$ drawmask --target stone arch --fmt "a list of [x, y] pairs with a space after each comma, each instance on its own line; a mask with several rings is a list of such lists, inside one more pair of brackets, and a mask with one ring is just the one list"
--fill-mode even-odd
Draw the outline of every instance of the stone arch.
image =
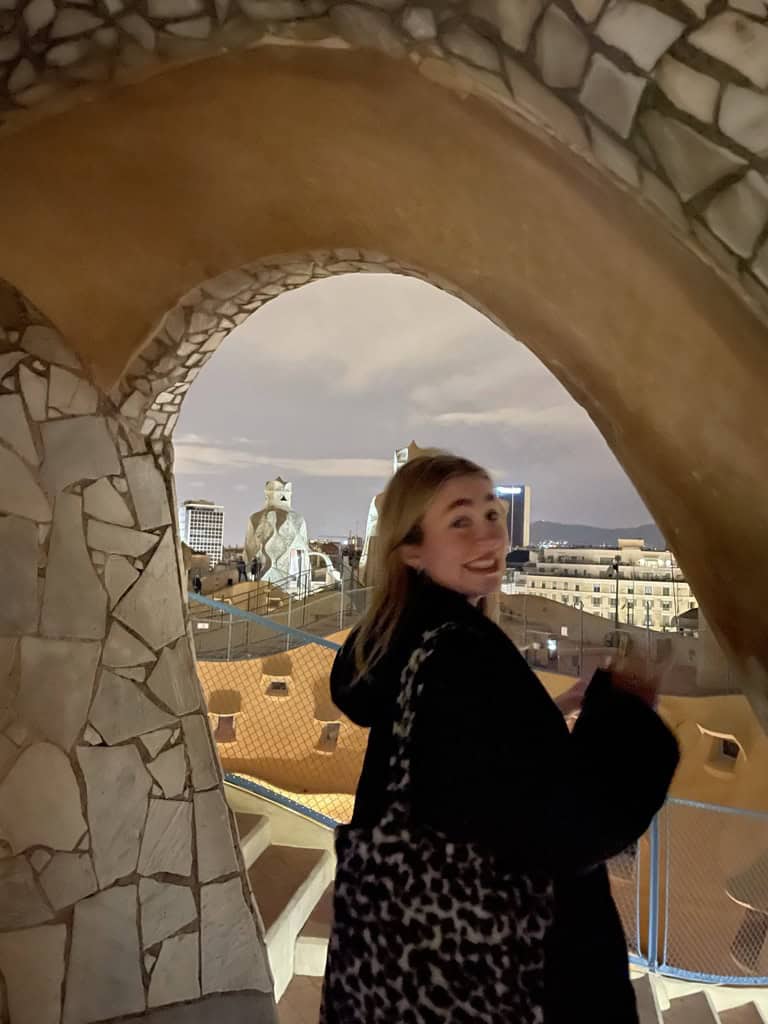
[[768, 315], [768, 192], [762, 159], [768, 144], [768, 14], [760, 3], [725, 10], [704, 0], [680, 0], [668, 9], [635, 0], [536, 0], [523, 4], [494, 0], [435, 0], [415, 5], [402, 0], [190, 0], [183, 12], [175, 0], [123, 1], [106, 11], [99, 0], [79, 0], [77, 8], [40, 5], [22, 14], [22, 0], [16, 0], [17, 10], [3, 16], [8, 22], [0, 57], [1, 130], [12, 131], [48, 110], [57, 111], [182, 64], [238, 50], [376, 50], [392, 60], [414, 64], [423, 76], [463, 98], [474, 96], [516, 121], [526, 121], [591, 164], [654, 210], [673, 232], [710, 264], [764, 317]]
[[263, 939], [245, 878], [234, 822], [223, 796], [220, 767], [212, 747], [194, 663], [167, 463], [123, 417], [87, 374], [76, 354], [40, 312], [10, 286], [0, 283], [0, 551], [5, 595], [0, 607], [0, 965], [11, 1020], [36, 1023], [109, 1021], [171, 1004], [210, 1001], [214, 1017], [229, 1010], [255, 1020], [275, 1020]]

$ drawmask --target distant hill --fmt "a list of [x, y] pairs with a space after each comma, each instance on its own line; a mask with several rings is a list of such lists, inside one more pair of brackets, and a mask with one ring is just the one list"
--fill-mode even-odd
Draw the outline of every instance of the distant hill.
[[647, 548], [664, 549], [668, 546], [656, 524], [617, 528], [609, 528], [542, 521], [537, 521], [531, 524], [531, 544], [536, 545], [546, 541], [561, 541], [571, 546], [596, 546], [617, 547], [619, 538], [634, 539], [643, 539]]

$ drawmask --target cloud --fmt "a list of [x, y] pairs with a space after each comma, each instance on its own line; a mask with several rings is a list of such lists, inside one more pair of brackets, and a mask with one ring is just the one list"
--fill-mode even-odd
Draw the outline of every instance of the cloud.
[[[175, 441], [175, 472], [179, 475], [192, 475], [220, 476], [232, 471], [247, 470], [268, 466], [277, 473], [296, 474], [311, 477], [378, 479], [387, 476], [391, 470], [390, 459], [362, 458], [303, 458], [263, 455], [243, 451], [213, 442], [202, 443], [204, 439], [195, 442]], [[236, 485], [236, 489], [250, 489], [250, 485]]]
[[522, 406], [510, 406], [487, 409], [452, 411], [429, 415], [424, 417], [434, 424], [469, 426], [473, 427], [502, 426], [529, 431], [559, 431], [563, 429], [582, 429], [591, 425], [584, 411], [572, 403], [544, 408], [534, 408]]
[[206, 439], [204, 436], [192, 432], [188, 433], [174, 434], [174, 444], [200, 444], [205, 443]]
[[270, 302], [227, 338], [184, 400], [176, 436], [176, 470], [186, 493], [226, 498], [228, 522], [244, 522], [265, 479], [279, 475], [303, 482], [296, 500], [315, 531], [345, 534], [356, 523], [363, 529], [371, 495], [390, 477], [390, 458], [346, 458], [363, 455], [386, 456], [413, 437], [419, 444], [445, 446], [493, 468], [494, 476], [506, 482], [527, 481], [533, 486], [535, 518], [602, 523], [640, 521], [647, 513], [590, 419], [534, 354], [477, 312], [443, 292], [404, 277], [359, 274], [334, 278], [301, 289]]
[[290, 368], [330, 384], [333, 391], [349, 393], [377, 387], [405, 369], [410, 373], [440, 365], [446, 368], [462, 362], [471, 352], [484, 347], [484, 333], [491, 332], [510, 340], [479, 313], [456, 298], [416, 280], [394, 275], [346, 275], [312, 284], [271, 301], [231, 333], [218, 358], [238, 359], [240, 372], [268, 374], [270, 367]]

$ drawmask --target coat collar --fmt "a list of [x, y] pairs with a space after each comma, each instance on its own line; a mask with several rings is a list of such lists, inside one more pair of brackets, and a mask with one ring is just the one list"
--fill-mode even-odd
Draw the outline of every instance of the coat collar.
[[453, 622], [471, 624], [485, 623], [489, 621], [482, 610], [472, 605], [464, 595], [436, 583], [426, 576], [409, 569], [410, 591], [403, 619], [423, 629], [434, 628], [446, 622]]

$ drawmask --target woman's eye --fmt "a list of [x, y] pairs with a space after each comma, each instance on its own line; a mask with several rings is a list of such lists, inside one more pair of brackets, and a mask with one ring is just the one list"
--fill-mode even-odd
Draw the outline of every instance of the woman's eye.
[[455, 528], [461, 528], [465, 527], [469, 525], [470, 521], [468, 517], [464, 516], [457, 519], [453, 521], [452, 526]]
[[488, 511], [487, 517], [489, 521], [496, 521], [501, 517], [497, 509], [493, 509]]

